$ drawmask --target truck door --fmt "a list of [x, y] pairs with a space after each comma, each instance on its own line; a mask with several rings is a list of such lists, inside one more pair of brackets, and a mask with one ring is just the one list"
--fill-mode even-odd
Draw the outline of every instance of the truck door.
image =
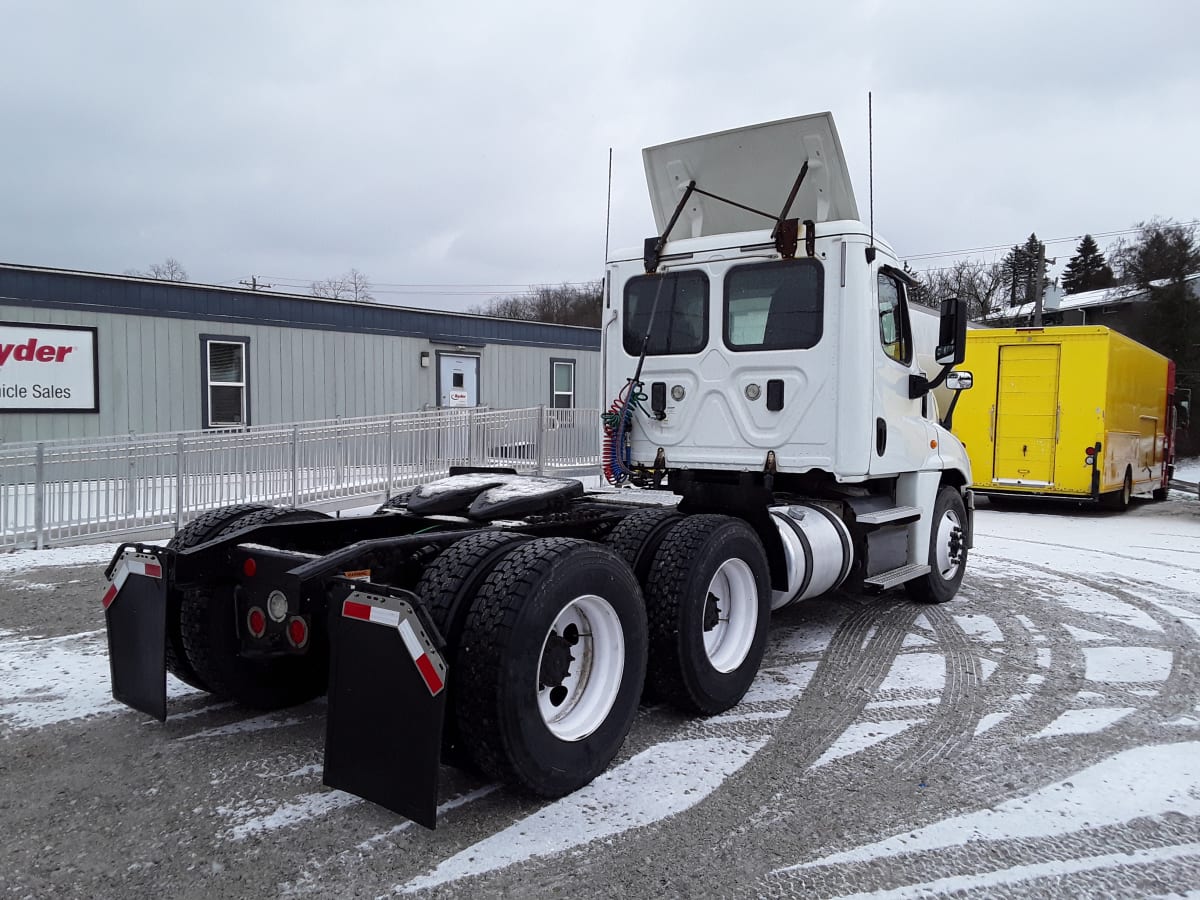
[[877, 273], [878, 339], [875, 353], [873, 405], [874, 426], [871, 462], [869, 470], [871, 474], [891, 474], [919, 469], [930, 455], [930, 426], [924, 417], [922, 399], [909, 397], [909, 378], [914, 372], [915, 348], [903, 281], [885, 270]]
[[993, 481], [998, 484], [1049, 486], [1054, 483], [1054, 465], [1059, 417], [1058, 393], [1059, 381], [1060, 344], [1019, 344], [1000, 347], [993, 470]]

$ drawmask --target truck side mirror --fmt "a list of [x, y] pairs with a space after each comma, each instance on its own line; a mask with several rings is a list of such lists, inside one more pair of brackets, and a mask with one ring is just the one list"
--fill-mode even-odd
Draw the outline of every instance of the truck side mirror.
[[948, 374], [944, 384], [946, 388], [952, 391], [960, 391], [970, 389], [973, 385], [973, 373], [969, 371], [953, 371]]
[[1177, 418], [1178, 426], [1185, 431], [1190, 430], [1190, 416], [1191, 394], [1190, 389], [1179, 389], [1177, 393], [1179, 397], [1177, 404]]
[[958, 297], [941, 301], [939, 337], [934, 359], [940, 365], [959, 365], [965, 360], [967, 320], [966, 302]]

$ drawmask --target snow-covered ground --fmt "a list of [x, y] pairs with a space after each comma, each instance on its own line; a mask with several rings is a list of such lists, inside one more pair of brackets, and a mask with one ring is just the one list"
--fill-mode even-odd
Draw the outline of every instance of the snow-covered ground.
[[[607, 879], [622, 879], [633, 861], [660, 859], [668, 870], [703, 868], [713, 861], [696, 847], [746, 839], [770, 859], [752, 863], [727, 892], [758, 895], [865, 895], [894, 898], [959, 891], [1020, 896], [1059, 894], [1167, 895], [1200, 884], [1200, 700], [1190, 668], [1200, 649], [1200, 501], [1178, 491], [1165, 503], [1136, 502], [1126, 514], [1051, 502], [998, 510], [981, 503], [967, 578], [956, 602], [931, 608], [853, 598], [779, 617], [763, 669], [741, 705], [720, 717], [680, 720], [658, 709], [643, 710], [626, 753], [591, 786], [559, 801], [529, 803], [479, 781], [452, 781], [440, 801], [441, 814], [465, 825], [419, 841], [410, 823], [382, 817], [359, 799], [320, 787], [320, 737], [297, 744], [295, 735], [319, 727], [320, 705], [262, 715], [242, 714], [171, 680], [171, 719], [159, 742], [187, 760], [215, 752], [185, 803], [207, 813], [195, 839], [232, 850], [311, 840], [285, 891], [326, 895], [364, 877], [366, 895], [433, 890], [527, 893], [533, 871], [546, 893], [571, 873], [594, 867], [591, 880], [573, 882], [586, 896], [601, 896]], [[93, 627], [53, 633], [0, 618], [0, 751], [27, 736], [73, 726], [97, 735], [141, 721], [110, 698], [104, 634]], [[48, 565], [69, 581], [92, 580], [99, 605], [99, 571], [116, 544], [0, 555], [0, 593], [22, 598], [21, 608], [59, 603], [68, 593]], [[911, 783], [919, 801], [909, 814], [878, 806], [857, 785]], [[1177, 477], [1200, 481], [1200, 460], [1187, 460]], [[891, 640], [873, 665], [868, 651]]]

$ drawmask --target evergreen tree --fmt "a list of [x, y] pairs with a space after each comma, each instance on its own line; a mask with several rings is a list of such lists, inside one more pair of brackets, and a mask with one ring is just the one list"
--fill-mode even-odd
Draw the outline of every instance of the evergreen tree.
[[1028, 259], [1025, 249], [1022, 245], [1014, 245], [1001, 263], [1003, 282], [1008, 295], [1009, 306], [1016, 306], [1024, 303], [1024, 285], [1033, 265], [1032, 261]]
[[1044, 245], [1038, 239], [1035, 233], [1032, 233], [1023, 245], [1014, 245], [1001, 263], [1004, 283], [1008, 293], [1010, 307], [1033, 302], [1038, 294], [1039, 289], [1044, 290], [1046, 283], [1044, 262], [1040, 282], [1035, 273], [1039, 256], [1044, 255]]
[[1111, 286], [1114, 282], [1114, 274], [1091, 235], [1085, 234], [1076, 249], [1075, 255], [1069, 261], [1063, 273], [1062, 287], [1065, 293], [1072, 294]]

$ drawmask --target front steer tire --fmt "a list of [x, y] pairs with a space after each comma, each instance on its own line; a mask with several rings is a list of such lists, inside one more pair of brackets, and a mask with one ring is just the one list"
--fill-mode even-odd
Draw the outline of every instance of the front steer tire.
[[[328, 642], [324, 627], [310, 628], [310, 642], [304, 654], [252, 659], [241, 656], [235, 588], [233, 584], [217, 584], [210, 587], [193, 589], [183, 593], [180, 609], [181, 636], [186, 658], [196, 674], [215, 697], [232, 699], [245, 706], [265, 710], [277, 709], [308, 701], [324, 693], [328, 678]], [[268, 524], [322, 520], [329, 517], [316, 511], [279, 507], [263, 507], [230, 521], [215, 537], [223, 537], [244, 529]]]
[[931, 569], [929, 573], [904, 584], [910, 599], [920, 603], [934, 604], [948, 602], [957, 593], [965, 573], [968, 552], [966, 542], [967, 515], [961, 492], [951, 485], [942, 485], [936, 497], [930, 531], [930, 542], [927, 562]]
[[529, 541], [504, 557], [484, 583], [464, 622], [458, 650], [457, 726], [477, 765], [486, 774], [548, 798], [560, 797], [588, 784], [607, 767], [620, 748], [632, 724], [644, 680], [647, 653], [645, 612], [640, 589], [629, 567], [602, 545], [572, 538], [542, 538]]

